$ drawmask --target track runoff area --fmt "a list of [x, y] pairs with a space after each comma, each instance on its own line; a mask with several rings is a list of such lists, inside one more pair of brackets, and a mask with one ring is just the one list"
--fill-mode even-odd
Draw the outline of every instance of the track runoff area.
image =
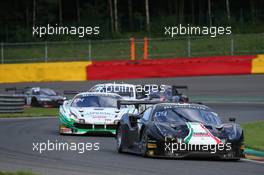
[[[116, 142], [114, 138], [110, 136], [95, 135], [85, 136], [60, 136], [58, 133], [58, 127], [59, 123], [57, 118], [49, 117], [45, 118], [0, 119], [0, 135], [1, 141], [0, 148], [0, 169], [10, 171], [20, 170], [36, 172], [42, 174], [113, 174], [175, 174], [176, 172], [182, 174], [233, 174], [242, 175], [263, 174], [264, 170], [264, 164], [260, 162], [244, 159], [237, 161], [221, 161], [204, 158], [204, 159], [191, 158], [187, 159], [175, 159], [145, 158], [131, 154], [118, 154], [116, 150]], [[207, 105], [215, 110], [221, 116], [223, 116], [222, 120], [227, 121], [229, 117], [233, 116], [237, 118], [237, 122], [241, 124], [254, 121], [263, 120], [264, 108], [263, 103], [256, 99], [264, 96], [264, 75], [242, 75], [238, 76], [221, 76], [199, 77], [172, 78], [156, 79], [140, 79], [116, 81], [117, 82], [140, 84], [144, 83], [169, 84], [184, 84], [190, 88], [185, 93], [191, 97], [205, 100]], [[0, 89], [1, 93], [7, 87], [14, 86], [18, 87], [33, 86], [49, 87], [59, 91], [72, 89], [76, 90], [85, 91], [95, 84], [107, 81], [94, 81], [82, 82], [58, 82], [1, 84]], [[39, 145], [51, 143], [55, 145], [59, 143], [66, 143], [75, 145], [76, 149], [65, 151], [39, 151]], [[234, 102], [230, 101], [230, 97], [234, 99]], [[86, 149], [82, 149], [85, 143]]]

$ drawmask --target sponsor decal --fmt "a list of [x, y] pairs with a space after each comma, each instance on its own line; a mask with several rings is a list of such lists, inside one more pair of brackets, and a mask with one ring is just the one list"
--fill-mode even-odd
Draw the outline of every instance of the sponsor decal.
[[[233, 148], [231, 147], [231, 143], [226, 143], [225, 140], [222, 141], [218, 138], [213, 135], [203, 124], [195, 122], [187, 122], [187, 124], [189, 131], [188, 135], [182, 140], [183, 139], [175, 139], [173, 140], [165, 138], [165, 152], [169, 152], [173, 154], [179, 151], [209, 152], [209, 153], [214, 154], [219, 151], [229, 151]], [[172, 140], [169, 143], [168, 140]]]

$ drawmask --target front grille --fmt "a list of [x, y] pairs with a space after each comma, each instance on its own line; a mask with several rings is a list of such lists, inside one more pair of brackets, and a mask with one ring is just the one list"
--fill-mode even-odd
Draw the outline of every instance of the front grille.
[[[105, 125], [103, 124], [97, 124], [99, 125], [93, 124], [95, 125], [91, 124], [86, 124], [74, 123], [74, 125], [76, 128], [83, 129], [105, 129]], [[106, 125], [106, 129], [108, 129], [112, 130], [116, 129], [116, 125], [112, 124], [108, 124], [110, 125]]]
[[108, 128], [106, 129], [113, 129], [111, 130], [116, 129], [116, 125], [111, 125], [113, 124], [105, 126]]
[[94, 125], [94, 129], [104, 129], [106, 127], [103, 125]]
[[83, 129], [93, 129], [93, 125], [91, 124], [86, 124], [74, 123], [74, 125], [76, 128]]

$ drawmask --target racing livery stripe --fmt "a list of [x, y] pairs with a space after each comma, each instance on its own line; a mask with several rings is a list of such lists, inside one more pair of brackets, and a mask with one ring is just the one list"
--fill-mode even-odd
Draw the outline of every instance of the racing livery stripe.
[[218, 138], [212, 135], [210, 131], [202, 124], [200, 122], [201, 127], [209, 134], [209, 136], [215, 140], [217, 144], [220, 144], [221, 142], [222, 141]]
[[193, 134], [193, 129], [188, 122], [186, 123], [189, 130], [189, 132], [187, 136], [184, 140], [185, 143], [188, 144], [189, 144], [191, 138]]

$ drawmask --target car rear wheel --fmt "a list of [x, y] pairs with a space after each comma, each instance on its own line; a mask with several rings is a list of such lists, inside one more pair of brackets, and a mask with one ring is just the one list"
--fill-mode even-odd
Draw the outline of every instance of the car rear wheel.
[[117, 151], [120, 153], [124, 152], [123, 151], [123, 137], [121, 125], [120, 127], [119, 125], [116, 136], [117, 147]]
[[59, 133], [60, 135], [64, 135], [63, 131], [62, 130], [63, 125], [59, 125]]

